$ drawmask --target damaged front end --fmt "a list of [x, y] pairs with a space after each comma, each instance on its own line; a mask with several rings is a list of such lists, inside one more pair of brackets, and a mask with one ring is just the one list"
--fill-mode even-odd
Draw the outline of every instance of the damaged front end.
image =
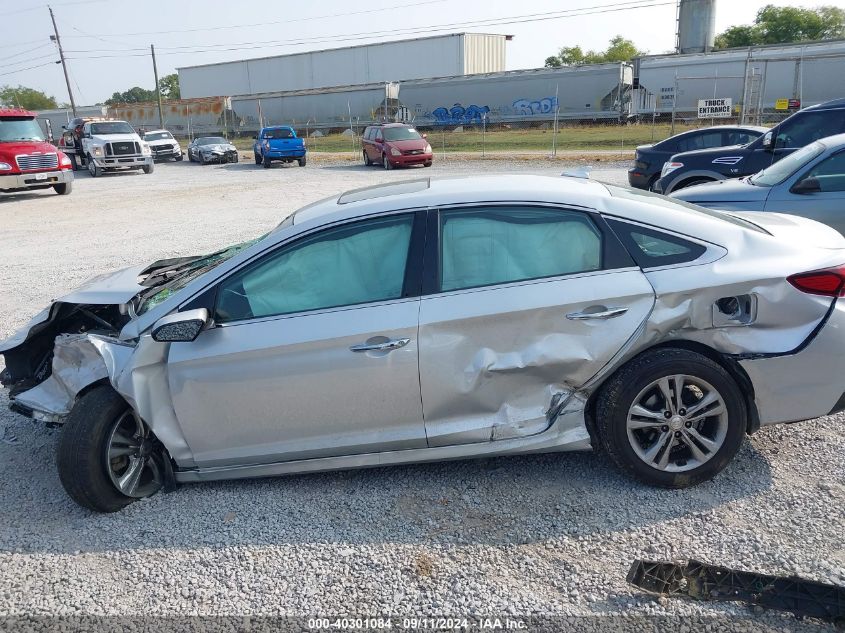
[[4, 358], [6, 367], [0, 375], [0, 383], [9, 390], [10, 407], [16, 412], [52, 424], [61, 424], [72, 407], [77, 395], [85, 388], [108, 380], [109, 375], [100, 349], [105, 345], [117, 345], [131, 348], [131, 344], [118, 340], [119, 332], [130, 319], [125, 304], [109, 305], [74, 304], [55, 302], [52, 306], [38, 315], [24, 328], [0, 345], [0, 353]]

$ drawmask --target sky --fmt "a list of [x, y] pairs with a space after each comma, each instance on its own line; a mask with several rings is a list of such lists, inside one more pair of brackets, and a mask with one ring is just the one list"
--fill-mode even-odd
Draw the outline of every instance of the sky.
[[[289, 0], [142, 0], [56, 0], [51, 3], [67, 59], [77, 105], [95, 104], [136, 85], [152, 90], [154, 83], [149, 46], [155, 44], [159, 77], [174, 72], [177, 67], [465, 31], [512, 34], [515, 38], [507, 44], [507, 70], [539, 67], [562, 46], [580, 45], [585, 49], [604, 49], [611, 37], [620, 34], [634, 42], [639, 48], [655, 54], [673, 51], [675, 40], [675, 0], [530, 0], [522, 2], [457, 2], [453, 0], [321, 0], [317, 2], [293, 2]], [[55, 45], [48, 39], [53, 32], [47, 5], [41, 0], [2, 0], [6, 6], [0, 12], [0, 85], [25, 85], [45, 92], [63, 103], [69, 100]], [[717, 0], [716, 19], [717, 34], [732, 25], [751, 23], [758, 9], [767, 4], [810, 7], [826, 3], [845, 8], [845, 0]]]

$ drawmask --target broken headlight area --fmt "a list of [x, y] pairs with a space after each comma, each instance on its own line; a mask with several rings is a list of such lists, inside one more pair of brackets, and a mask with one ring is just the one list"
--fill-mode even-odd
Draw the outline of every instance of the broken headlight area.
[[[17, 396], [41, 384], [51, 376], [57, 337], [64, 335], [85, 335], [91, 333], [115, 337], [129, 320], [129, 316], [123, 313], [119, 305], [91, 305], [69, 304], [58, 302], [52, 305], [46, 320], [31, 326], [28, 331], [16, 334], [9, 341], [16, 339], [17, 344], [10, 347], [4, 344], [5, 351], [0, 352], [3, 355], [6, 367], [0, 375], [0, 383], [9, 390], [9, 397], [13, 404]], [[71, 358], [70, 363], [81, 362], [81, 359]], [[19, 406], [16, 410], [26, 414]]]

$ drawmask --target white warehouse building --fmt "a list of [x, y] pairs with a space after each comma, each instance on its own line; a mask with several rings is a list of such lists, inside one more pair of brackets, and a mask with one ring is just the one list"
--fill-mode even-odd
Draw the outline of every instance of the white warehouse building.
[[506, 35], [471, 33], [457, 33], [443, 35], [236, 61], [177, 68], [182, 99], [226, 95], [237, 95], [322, 88], [428, 78], [502, 72], [506, 64], [506, 42], [512, 38]]

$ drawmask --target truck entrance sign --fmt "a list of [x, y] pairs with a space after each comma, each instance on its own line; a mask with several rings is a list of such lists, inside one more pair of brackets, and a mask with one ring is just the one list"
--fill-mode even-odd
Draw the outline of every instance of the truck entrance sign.
[[732, 116], [732, 98], [715, 98], [713, 99], [704, 99], [698, 100], [698, 118], [728, 118]]

